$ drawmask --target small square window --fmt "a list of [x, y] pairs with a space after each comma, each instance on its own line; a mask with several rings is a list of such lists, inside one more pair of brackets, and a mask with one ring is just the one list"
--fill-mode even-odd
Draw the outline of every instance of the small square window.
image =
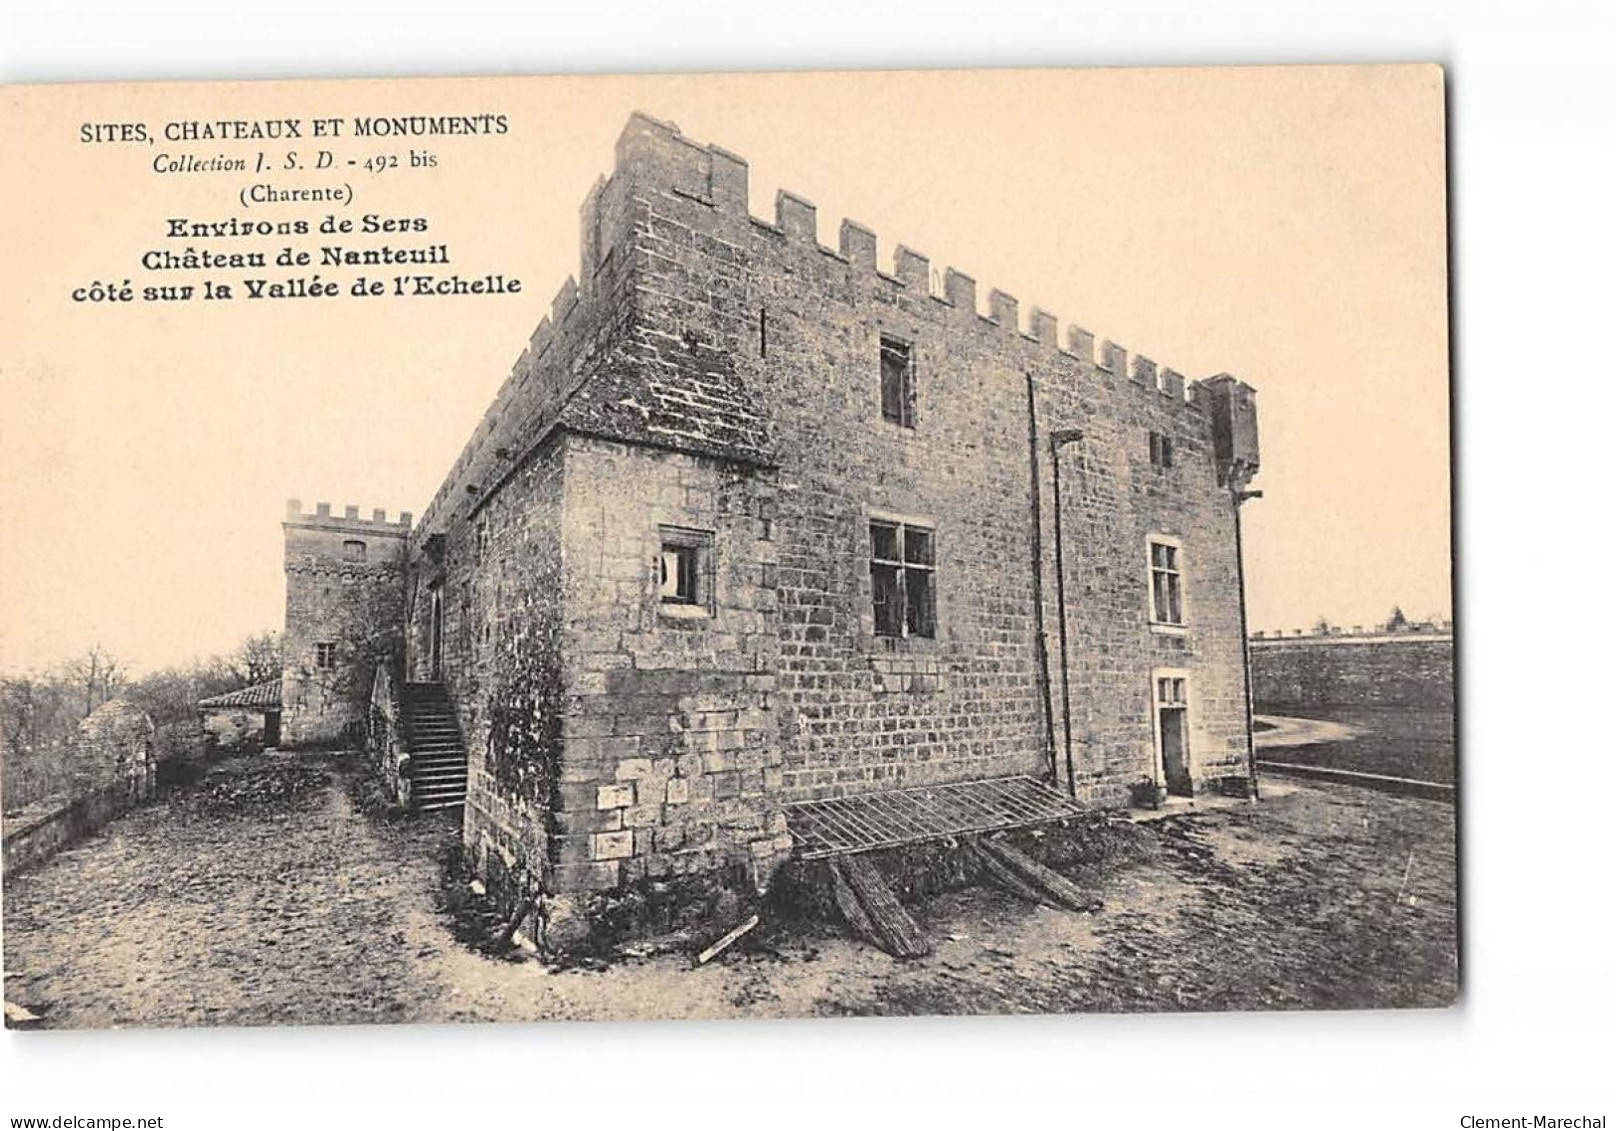
[[360, 540], [348, 540], [343, 543], [343, 555], [345, 560], [352, 561], [362, 561], [366, 560], [367, 547], [365, 542]]
[[695, 604], [698, 600], [697, 571], [697, 548], [689, 545], [664, 545], [662, 549], [659, 577], [661, 599], [665, 602], [683, 604]]
[[708, 532], [662, 526], [660, 547], [656, 568], [656, 582], [660, 602], [666, 610], [710, 611], [712, 606], [712, 574], [711, 559], [712, 535]]
[[318, 670], [333, 670], [336, 666], [336, 644], [331, 642], [316, 643], [315, 663]]
[[883, 335], [880, 342], [880, 384], [882, 416], [884, 420], [911, 429], [915, 427], [915, 390], [913, 350], [909, 343]]

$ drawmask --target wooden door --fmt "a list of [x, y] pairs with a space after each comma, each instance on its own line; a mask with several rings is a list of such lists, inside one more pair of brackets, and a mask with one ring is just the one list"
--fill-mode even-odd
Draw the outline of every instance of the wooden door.
[[1156, 681], [1157, 735], [1163, 776], [1169, 794], [1188, 797], [1194, 795], [1189, 742], [1187, 698], [1187, 680], [1182, 676], [1159, 676]]

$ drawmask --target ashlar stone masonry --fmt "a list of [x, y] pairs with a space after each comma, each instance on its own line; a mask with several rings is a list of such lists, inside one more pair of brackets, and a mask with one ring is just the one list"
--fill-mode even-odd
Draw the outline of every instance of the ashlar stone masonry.
[[[446, 687], [470, 751], [463, 838], [487, 884], [512, 907], [535, 899], [535, 929], [557, 932], [608, 893], [685, 876], [739, 875], [760, 888], [791, 853], [786, 810], [795, 801], [1009, 775], [1034, 775], [1095, 806], [1123, 804], [1144, 780], [1188, 794], [1248, 774], [1249, 722], [1237, 526], [1239, 504], [1258, 463], [1253, 390], [1226, 374], [1195, 382], [1057, 319], [994, 289], [981, 311], [974, 280], [902, 246], [883, 270], [874, 233], [849, 220], [826, 247], [812, 203], [781, 191], [771, 220], [749, 215], [747, 162], [636, 114], [617, 141], [615, 167], [582, 204], [580, 277], [565, 283], [416, 529], [399, 531], [402, 678]], [[288, 632], [288, 667], [312, 663], [312, 631]]]

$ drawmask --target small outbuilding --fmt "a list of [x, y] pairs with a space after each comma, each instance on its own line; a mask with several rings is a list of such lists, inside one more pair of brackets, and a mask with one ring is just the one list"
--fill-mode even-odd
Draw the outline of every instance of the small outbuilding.
[[280, 679], [274, 679], [201, 700], [197, 703], [203, 729], [214, 748], [226, 750], [259, 749], [277, 747], [280, 742], [282, 696]]

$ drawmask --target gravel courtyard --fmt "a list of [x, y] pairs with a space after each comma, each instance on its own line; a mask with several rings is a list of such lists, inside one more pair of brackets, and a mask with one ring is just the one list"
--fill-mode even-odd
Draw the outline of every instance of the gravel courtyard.
[[284, 758], [219, 767], [203, 784], [172, 792], [42, 866], [6, 880], [4, 898], [5, 999], [36, 1013], [47, 1027], [309, 1024], [667, 1017], [1444, 1006], [1457, 996], [1454, 814], [1451, 806], [1344, 787], [1267, 784], [1264, 802], [1174, 814], [1140, 825], [1134, 855], [1070, 872], [1103, 903], [1092, 915], [1053, 911], [986, 887], [951, 893], [911, 908], [938, 946], [930, 957], [903, 963], [848, 937], [836, 924], [762, 928], [706, 968], [679, 954], [621, 961], [603, 970], [552, 968], [533, 955], [490, 958], [458, 942], [443, 897], [443, 861], [456, 825], [445, 815], [389, 822], [355, 807], [352, 760]]

